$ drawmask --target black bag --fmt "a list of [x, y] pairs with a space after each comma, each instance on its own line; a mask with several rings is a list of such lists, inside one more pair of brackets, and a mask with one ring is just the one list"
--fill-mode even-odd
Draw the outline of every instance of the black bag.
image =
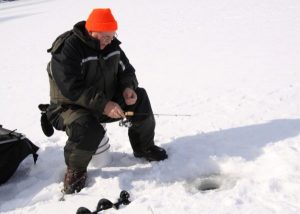
[[14, 174], [17, 169], [19, 165], [29, 154], [33, 154], [34, 163], [36, 163], [38, 155], [36, 153], [39, 148], [35, 145], [28, 139], [22, 134], [10, 130], [4, 129], [0, 124], [0, 185], [4, 183]]

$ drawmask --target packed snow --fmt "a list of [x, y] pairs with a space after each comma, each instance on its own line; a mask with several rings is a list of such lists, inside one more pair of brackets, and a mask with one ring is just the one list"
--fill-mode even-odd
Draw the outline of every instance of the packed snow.
[[[121, 190], [128, 190], [132, 203], [117, 210], [110, 209], [100, 213], [162, 214], [169, 213], [221, 213], [236, 213], [293, 214], [300, 213], [300, 15], [300, 2], [296, 0], [255, 0], [249, 1], [227, 0], [163, 0], [129, 0], [125, 1], [109, 0], [19, 0], [15, 1], [0, 1], [0, 56], [1, 60], [0, 69], [1, 80], [0, 89], [0, 122], [6, 129], [15, 129], [24, 134], [39, 147], [39, 158], [35, 166], [30, 156], [24, 160], [12, 178], [0, 187], [0, 213], [76, 213], [77, 208], [83, 206], [93, 211], [101, 197], [116, 202]], [[170, 158], [161, 162], [149, 162], [134, 158], [127, 136], [127, 129], [115, 123], [107, 125], [107, 134], [111, 143], [110, 154], [111, 160], [105, 167], [89, 166], [87, 187], [77, 194], [65, 196], [66, 201], [60, 201], [63, 177], [65, 170], [63, 148], [67, 138], [65, 133], [56, 131], [49, 139], [41, 131], [38, 104], [49, 102], [49, 90], [46, 66], [51, 57], [46, 51], [58, 35], [71, 28], [78, 21], [85, 20], [93, 8], [110, 7], [119, 24], [118, 37], [122, 42], [122, 47], [136, 70], [141, 87], [147, 88], [155, 114], [187, 114], [192, 116], [156, 116], [156, 144], [166, 148]]]

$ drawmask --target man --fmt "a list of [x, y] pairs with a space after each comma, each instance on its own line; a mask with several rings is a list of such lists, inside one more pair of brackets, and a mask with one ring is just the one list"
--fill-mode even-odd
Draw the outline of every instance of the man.
[[135, 157], [144, 158], [150, 161], [161, 161], [168, 157], [164, 149], [154, 145], [154, 136], [155, 122], [149, 99], [145, 90], [138, 87], [138, 82], [135, 75], [135, 70], [120, 47], [121, 42], [116, 37], [117, 23], [112, 14], [110, 9], [93, 9], [87, 20], [75, 24], [73, 30], [66, 32], [58, 37], [48, 51], [53, 55], [47, 67], [50, 83], [50, 105], [47, 111], [47, 116], [52, 125], [57, 129], [66, 131], [68, 138], [64, 150], [65, 162], [67, 166], [64, 181], [64, 191], [68, 194], [80, 191], [85, 185], [87, 167], [100, 142], [104, 136], [105, 131], [100, 123], [113, 122], [125, 118], [125, 111], [134, 111], [134, 116], [130, 118], [132, 125], [127, 132]]

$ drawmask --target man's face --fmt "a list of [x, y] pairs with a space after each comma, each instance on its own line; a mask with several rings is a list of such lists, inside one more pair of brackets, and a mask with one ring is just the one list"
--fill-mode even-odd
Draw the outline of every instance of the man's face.
[[112, 32], [90, 32], [90, 35], [94, 38], [100, 41], [100, 49], [102, 50], [109, 44], [110, 44], [116, 34], [116, 32], [114, 31]]

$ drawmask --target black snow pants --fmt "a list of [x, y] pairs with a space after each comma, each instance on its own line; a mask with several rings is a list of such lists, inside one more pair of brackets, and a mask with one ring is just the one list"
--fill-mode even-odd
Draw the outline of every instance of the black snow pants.
[[[105, 134], [105, 131], [103, 127], [100, 123], [106, 123], [118, 121], [120, 119], [113, 119], [103, 115], [100, 119], [95, 117], [93, 114], [84, 114], [70, 124], [68, 124], [65, 128], [68, 138], [64, 150], [65, 162], [68, 167], [76, 170], [85, 171], [92, 157]], [[154, 139], [155, 121], [149, 99], [146, 91], [142, 88], [137, 88], [135, 91], [137, 95], [137, 101], [135, 105], [127, 106], [121, 94], [118, 94], [111, 100], [118, 103], [124, 111], [132, 111], [136, 114], [131, 119], [132, 125], [128, 130], [128, 134], [131, 145], [134, 152], [143, 151], [154, 145]]]

